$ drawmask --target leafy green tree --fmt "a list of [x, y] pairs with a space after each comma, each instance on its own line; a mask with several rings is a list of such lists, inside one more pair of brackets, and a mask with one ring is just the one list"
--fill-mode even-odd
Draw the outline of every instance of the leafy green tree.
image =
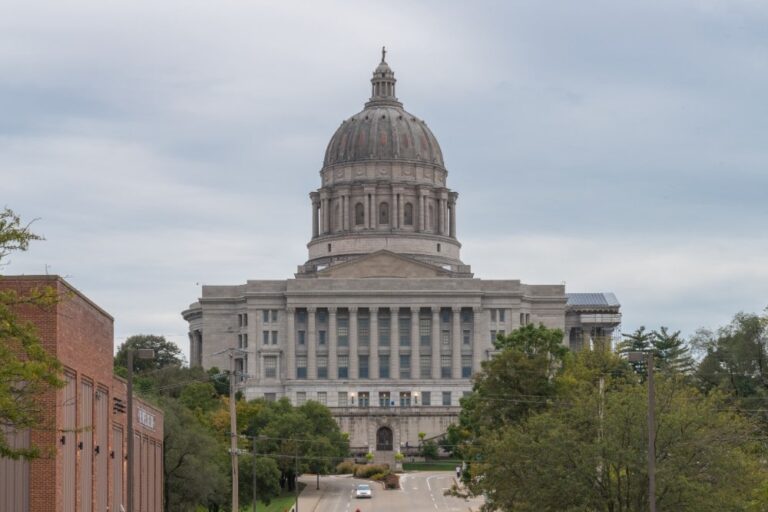
[[[574, 366], [559, 377], [567, 382], [567, 392], [545, 409], [537, 411], [518, 422], [503, 424], [476, 441], [478, 456], [472, 466], [469, 487], [473, 493], [486, 495], [484, 510], [537, 511], [644, 511], [648, 509], [646, 452], [647, 444], [647, 388], [630, 374], [605, 372], [593, 363], [621, 369], [622, 361], [611, 361], [611, 355], [585, 362], [581, 352], [568, 364]], [[656, 434], [657, 498], [658, 509], [698, 512], [729, 510], [763, 510], [767, 504], [763, 494], [767, 477], [764, 450], [755, 436], [755, 426], [747, 419], [730, 410], [723, 410], [722, 396], [704, 396], [678, 376], [661, 374], [657, 386]]]
[[201, 424], [192, 412], [177, 401], [164, 396], [159, 402], [164, 412], [164, 506], [166, 512], [186, 512], [201, 504], [208, 505], [219, 505], [227, 502], [227, 489], [229, 485], [227, 477], [227, 455], [222, 443], [218, 441], [214, 433]]
[[[54, 289], [47, 287], [34, 289], [27, 293], [18, 293], [12, 290], [0, 290], [0, 457], [33, 459], [40, 456], [42, 447], [34, 445], [21, 449], [11, 447], [6, 436], [6, 429], [23, 429], [45, 427], [43, 420], [44, 416], [39, 399], [44, 393], [63, 385], [60, 379], [61, 366], [57, 360], [44, 349], [36, 330], [32, 323], [19, 320], [18, 313], [22, 308], [28, 311], [53, 307], [58, 299]], [[30, 231], [29, 225], [23, 225], [19, 216], [7, 208], [0, 212], [0, 267], [5, 263], [4, 259], [15, 251], [27, 251], [30, 242], [42, 239]]]
[[[274, 498], [279, 496], [281, 492], [280, 483], [280, 471], [274, 458], [266, 457], [260, 457], [256, 456], [256, 483], [257, 499], [268, 505]], [[251, 454], [239, 457], [239, 495], [241, 504], [252, 504], [253, 487], [254, 457]]]
[[656, 366], [663, 371], [671, 371], [679, 373], [688, 374], [692, 372], [694, 367], [694, 363], [688, 346], [680, 336], [680, 330], [670, 333], [667, 327], [662, 326], [658, 331], [653, 331], [653, 337], [651, 342]]
[[172, 342], [166, 340], [164, 336], [150, 335], [136, 335], [128, 337], [118, 348], [114, 363], [116, 368], [127, 368], [127, 351], [141, 349], [153, 349], [155, 353], [153, 359], [142, 359], [134, 358], [134, 370], [137, 374], [152, 370], [156, 370], [171, 366], [180, 366], [185, 362], [183, 356], [179, 347]]
[[495, 345], [501, 352], [490, 360], [482, 363], [482, 371], [476, 374], [472, 394], [461, 399], [462, 409], [458, 423], [449, 428], [447, 437], [455, 453], [460, 452], [461, 442], [482, 436], [485, 429], [495, 429], [501, 424], [518, 421], [535, 411], [545, 408], [550, 397], [554, 397], [557, 391], [554, 377], [562, 368], [562, 363], [568, 351], [562, 344], [563, 334], [561, 330], [542, 326], [526, 325], [497, 340]]
[[[653, 333], [646, 330], [645, 326], [641, 326], [631, 334], [622, 333], [623, 340], [617, 345], [616, 349], [619, 354], [626, 355], [633, 352], [647, 352], [651, 350], [654, 337]], [[647, 375], [647, 363], [644, 361], [634, 361], [630, 363], [638, 375]]]

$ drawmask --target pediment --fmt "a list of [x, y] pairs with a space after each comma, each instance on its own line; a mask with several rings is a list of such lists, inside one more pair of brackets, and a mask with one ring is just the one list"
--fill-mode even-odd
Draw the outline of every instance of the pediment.
[[448, 276], [451, 272], [438, 266], [422, 262], [415, 259], [385, 250], [381, 250], [351, 261], [329, 267], [317, 273], [317, 277], [348, 278], [380, 278], [384, 277], [405, 278], [423, 278]]

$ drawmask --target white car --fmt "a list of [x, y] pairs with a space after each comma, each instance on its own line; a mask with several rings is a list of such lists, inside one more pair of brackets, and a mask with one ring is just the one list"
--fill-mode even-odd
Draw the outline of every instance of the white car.
[[356, 498], [372, 498], [372, 490], [370, 485], [366, 484], [359, 484], [356, 488]]

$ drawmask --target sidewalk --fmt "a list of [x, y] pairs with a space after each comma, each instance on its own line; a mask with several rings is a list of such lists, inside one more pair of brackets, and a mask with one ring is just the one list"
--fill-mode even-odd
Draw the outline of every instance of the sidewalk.
[[[299, 479], [301, 482], [307, 485], [300, 494], [298, 501], [298, 508], [299, 512], [313, 512], [316, 508], [319, 501], [323, 493], [322, 482], [322, 477], [321, 480], [321, 486], [320, 491], [316, 489], [317, 480], [316, 475], [312, 474], [302, 475]], [[290, 510], [291, 512], [295, 512], [295, 507]]]

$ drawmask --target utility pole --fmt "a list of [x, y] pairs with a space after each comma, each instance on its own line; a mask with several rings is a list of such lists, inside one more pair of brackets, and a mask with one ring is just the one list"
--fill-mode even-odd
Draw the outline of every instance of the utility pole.
[[295, 476], [294, 480], [295, 492], [295, 507], [294, 512], [299, 512], [299, 490], [298, 483], [299, 485], [298, 476], [299, 476], [298, 471], [298, 443], [295, 450], [295, 470], [294, 468]]
[[251, 512], [256, 512], [257, 506], [257, 477], [256, 473], [257, 469], [257, 439], [255, 436], [252, 438], [253, 446], [253, 483], [253, 511]]
[[232, 510], [239, 512], [239, 487], [238, 454], [236, 405], [235, 400], [235, 388], [236, 384], [235, 375], [235, 366], [233, 350], [229, 350], [230, 368], [230, 394], [229, 398], [230, 420], [231, 453], [232, 479]]
[[655, 398], [654, 375], [654, 363], [653, 352], [648, 352], [648, 359], [648, 433], [649, 437], [648, 442], [648, 467], [649, 489], [649, 508], [650, 512], [656, 512], [655, 466]]
[[652, 351], [644, 352], [628, 352], [628, 360], [631, 362], [639, 362], [646, 361], [648, 376], [648, 412], [647, 416], [648, 426], [648, 452], [647, 456], [648, 474], [649, 512], [656, 512], [656, 496], [655, 473], [655, 398], [654, 375], [654, 359]]

